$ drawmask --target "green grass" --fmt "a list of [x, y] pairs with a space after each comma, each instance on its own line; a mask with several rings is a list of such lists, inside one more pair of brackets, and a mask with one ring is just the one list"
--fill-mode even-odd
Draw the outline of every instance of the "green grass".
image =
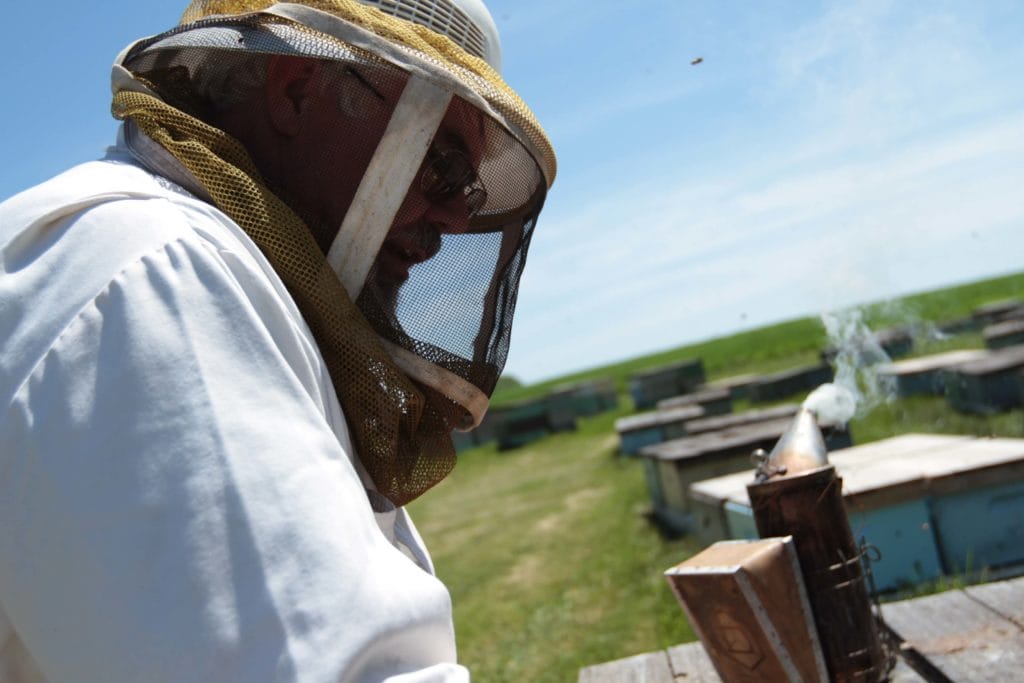
[[452, 592], [460, 660], [469, 666], [477, 681], [572, 681], [580, 667], [694, 639], [693, 634], [661, 574], [698, 550], [690, 539], [664, 539], [644, 516], [649, 505], [640, 462], [614, 457], [617, 441], [612, 424], [621, 411], [581, 421], [579, 431], [555, 435], [528, 447], [501, 453], [486, 447], [463, 453], [453, 474], [428, 495], [413, 503], [411, 511], [430, 549], [440, 575]]
[[924, 321], [943, 322], [968, 316], [973, 309], [982, 305], [1007, 299], [1024, 297], [1024, 272], [1004, 276], [905, 297], [895, 302], [876, 302], [867, 306], [865, 318], [874, 327], [886, 326], [919, 320]]
[[849, 428], [856, 443], [866, 443], [906, 433], [971, 434], [985, 436], [1024, 437], [1024, 417], [1019, 410], [986, 416], [961, 414], [950, 409], [944, 398], [932, 396], [915, 396], [879, 406], [865, 417], [851, 421]]
[[[575, 681], [579, 668], [695, 639], [662, 574], [700, 549], [692, 539], [665, 539], [645, 516], [649, 503], [641, 461], [616, 457], [615, 419], [630, 412], [628, 398], [617, 412], [581, 420], [579, 431], [551, 436], [520, 449], [499, 453], [491, 446], [464, 452], [451, 476], [409, 508], [453, 597], [459, 656], [478, 682], [531, 681]], [[778, 370], [817, 361], [826, 336], [818, 320], [803, 319], [701, 343], [525, 387], [506, 386], [498, 397], [504, 402], [546, 393], [551, 387], [564, 382], [603, 377], [613, 378], [622, 392], [631, 372], [682, 359], [700, 357], [710, 378]], [[967, 416], [953, 412], [941, 398], [921, 397], [885, 404], [849, 425], [856, 443], [864, 443], [912, 431], [1024, 437], [1024, 417], [1019, 410], [995, 416]], [[937, 321], [963, 317], [980, 304], [1024, 295], [1024, 273], [910, 298], [902, 308]], [[935, 341], [918, 340], [915, 354], [982, 345], [980, 333]], [[876, 325], [894, 322], [884, 317], [901, 307], [876, 305], [870, 310]], [[919, 589], [925, 591], [958, 585], [956, 576]]]
[[702, 360], [706, 374], [711, 379], [750, 373], [766, 373], [791, 367], [795, 364], [812, 364], [819, 361], [819, 351], [825, 346], [826, 332], [818, 319], [804, 318], [686, 346], [594, 369], [587, 370], [531, 385], [510, 388], [496, 392], [494, 402], [498, 405], [543, 395], [559, 384], [606, 378], [613, 379], [620, 392], [626, 392], [629, 376], [642, 370], [655, 368], [677, 361], [698, 358]]
[[957, 574], [949, 576], [941, 576], [936, 579], [911, 586], [893, 592], [882, 597], [881, 602], [890, 602], [927, 596], [952, 590], [959, 590], [974, 585], [985, 583], [990, 580], [991, 574], [987, 567], [977, 571], [967, 569]]
[[[826, 333], [818, 318], [801, 318], [724, 337], [691, 344], [649, 355], [575, 373], [531, 385], [499, 387], [494, 397], [495, 406], [542, 395], [558, 384], [609, 377], [614, 380], [620, 392], [625, 392], [629, 376], [638, 371], [692, 358], [701, 358], [710, 380], [750, 373], [766, 373], [818, 361], [818, 353], [826, 344]], [[971, 311], [981, 305], [1010, 298], [1024, 298], [1024, 272], [915, 295], [895, 301], [869, 303], [865, 307], [865, 319], [873, 329], [900, 324], [928, 321], [939, 323], [969, 316]]]

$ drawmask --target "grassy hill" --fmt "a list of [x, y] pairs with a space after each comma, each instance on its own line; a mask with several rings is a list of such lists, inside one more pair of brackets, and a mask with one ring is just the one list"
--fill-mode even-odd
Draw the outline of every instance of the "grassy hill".
[[[450, 477], [410, 507], [437, 565], [438, 573], [452, 592], [460, 660], [471, 669], [475, 681], [575, 681], [580, 667], [669, 646], [695, 638], [661, 574], [700, 549], [692, 539], [665, 539], [645, 516], [649, 503], [640, 461], [616, 457], [615, 419], [632, 411], [625, 397], [618, 411], [582, 420], [576, 432], [555, 435], [520, 449], [498, 453], [493, 446], [466, 451]], [[544, 393], [558, 383], [598, 377], [613, 377], [622, 390], [631, 372], [687, 358], [701, 357], [710, 378], [775, 370], [815, 361], [826, 339], [819, 321], [803, 319], [712, 340], [526, 387], [510, 386], [496, 398], [504, 402]], [[910, 431], [985, 434], [1024, 437], [1024, 421], [1020, 410], [991, 417], [964, 416], [951, 411], [941, 398], [926, 397], [889, 403], [849, 426], [858, 444]], [[874, 304], [865, 310], [875, 327], [906, 321], [893, 312], [909, 312], [915, 319], [938, 321], [966, 316], [975, 307], [996, 300], [1024, 296], [1024, 273], [906, 298], [898, 304]], [[982, 346], [980, 333], [917, 344], [916, 353]]]

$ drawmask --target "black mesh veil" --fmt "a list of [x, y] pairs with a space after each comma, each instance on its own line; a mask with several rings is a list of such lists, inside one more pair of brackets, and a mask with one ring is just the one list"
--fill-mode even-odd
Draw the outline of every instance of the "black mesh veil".
[[[508, 178], [500, 165], [481, 166], [477, 181], [486, 190], [487, 200], [476, 214], [469, 218], [458, 205], [440, 217], [455, 217], [446, 224], [416, 218], [415, 201], [410, 195], [401, 209], [357, 301], [376, 331], [384, 338], [471, 382], [489, 396], [506, 361], [518, 287], [534, 225], [543, 202], [544, 186], [540, 172], [534, 164], [532, 178]], [[525, 149], [507, 146], [507, 131], [456, 99], [444, 121], [455, 122], [454, 129], [480, 131], [476, 144], [482, 149], [504, 148], [506, 156], [518, 153], [525, 157], [510, 166], [519, 169], [530, 167]], [[443, 127], [431, 148], [436, 151], [443, 144], [465, 145], [465, 138], [447, 135]], [[525, 186], [534, 189], [531, 197], [514, 196]], [[501, 211], [501, 207], [520, 202], [514, 211]], [[405, 266], [429, 254], [423, 261]], [[412, 259], [403, 259], [403, 251]]]
[[[472, 427], [480, 418], [506, 360], [519, 281], [549, 180], [516, 124], [498, 114], [473, 90], [426, 65], [408, 64], [278, 17], [262, 15], [204, 19], [134, 45], [118, 64], [127, 74], [115, 99], [115, 114], [130, 121], [168, 148], [223, 210], [253, 237], [295, 298], [324, 355], [361, 458], [381, 492], [400, 505], [440, 480], [455, 463], [449, 431]], [[400, 99], [413, 78], [427, 79], [452, 93], [425, 150], [410, 145], [394, 210], [380, 227], [379, 244], [359, 291], [347, 294], [326, 260], [349, 208], [363, 200], [364, 185], [391, 181], [372, 172]], [[302, 97], [317, 102], [295, 127], [282, 126], [263, 98], [289, 59], [303, 61]]]

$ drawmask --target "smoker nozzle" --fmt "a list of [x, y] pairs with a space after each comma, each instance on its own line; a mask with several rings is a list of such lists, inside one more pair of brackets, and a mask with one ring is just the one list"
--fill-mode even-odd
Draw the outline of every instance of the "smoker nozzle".
[[762, 450], [755, 454], [755, 459], [758, 463], [756, 477], [758, 482], [763, 482], [773, 477], [781, 477], [792, 476], [828, 465], [827, 450], [814, 412], [807, 408], [801, 407], [786, 431], [766, 456]]

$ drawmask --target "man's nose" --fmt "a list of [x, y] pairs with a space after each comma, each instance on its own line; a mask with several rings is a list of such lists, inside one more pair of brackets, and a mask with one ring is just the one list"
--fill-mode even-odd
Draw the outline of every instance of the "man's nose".
[[425, 220], [429, 223], [437, 226], [444, 234], [457, 234], [466, 232], [469, 227], [469, 211], [464, 197], [460, 194], [444, 202], [429, 201], [428, 209], [424, 215]]

